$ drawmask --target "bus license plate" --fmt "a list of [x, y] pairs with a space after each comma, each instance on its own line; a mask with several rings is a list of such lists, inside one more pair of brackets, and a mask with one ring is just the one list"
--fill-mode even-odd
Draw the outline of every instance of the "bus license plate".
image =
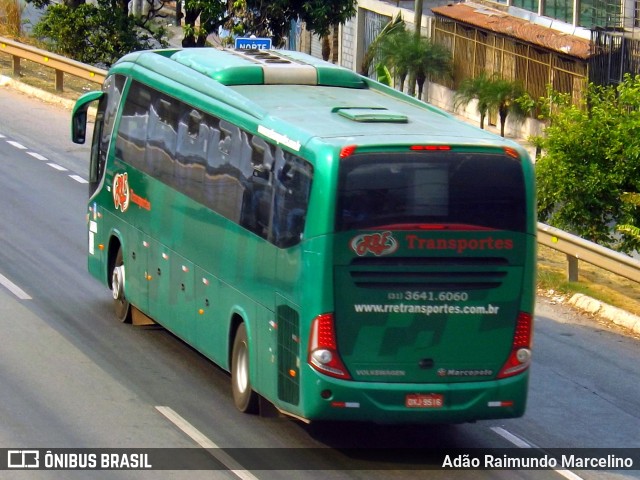
[[443, 407], [444, 403], [444, 399], [443, 395], [439, 394], [407, 394], [405, 398], [405, 406], [408, 408], [439, 408]]

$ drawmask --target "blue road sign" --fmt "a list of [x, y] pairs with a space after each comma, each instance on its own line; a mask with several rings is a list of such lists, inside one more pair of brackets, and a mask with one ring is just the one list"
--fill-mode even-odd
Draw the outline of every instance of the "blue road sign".
[[243, 37], [235, 39], [235, 49], [244, 49], [248, 50], [255, 49], [272, 49], [272, 41], [270, 38]]

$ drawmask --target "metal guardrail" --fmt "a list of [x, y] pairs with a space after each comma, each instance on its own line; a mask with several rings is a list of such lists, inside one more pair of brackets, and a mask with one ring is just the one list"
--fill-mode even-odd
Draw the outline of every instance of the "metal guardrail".
[[636, 282], [640, 282], [640, 262], [624, 254], [606, 248], [551, 226], [538, 222], [537, 235], [539, 243], [566, 254], [568, 265], [568, 281], [578, 281], [578, 262], [581, 260]]
[[51, 68], [55, 70], [55, 87], [56, 91], [62, 92], [64, 88], [64, 73], [65, 73], [100, 84], [104, 81], [107, 73], [105, 70], [101, 69], [55, 54], [6, 38], [0, 36], [0, 53], [6, 53], [12, 56], [13, 75], [17, 78], [20, 74], [22, 58]]
[[[631, 280], [640, 283], [640, 262], [626, 255], [611, 250], [551, 226], [538, 222], [537, 229], [537, 237], [539, 243], [565, 254], [568, 262], [567, 276], [570, 281], [578, 281], [579, 261], [584, 261]], [[63, 74], [65, 73], [97, 83], [102, 83], [107, 75], [106, 71], [21, 43], [0, 37], [0, 52], [8, 53], [13, 56], [13, 73], [17, 76], [20, 71], [20, 59], [26, 59], [46, 66], [56, 70], [56, 91], [63, 91]]]

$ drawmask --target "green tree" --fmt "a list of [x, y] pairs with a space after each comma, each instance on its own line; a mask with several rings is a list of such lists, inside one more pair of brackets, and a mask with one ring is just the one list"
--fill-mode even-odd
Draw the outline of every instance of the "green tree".
[[[305, 22], [307, 29], [321, 37], [323, 44], [323, 58], [328, 61], [331, 48], [331, 31], [337, 26], [344, 23], [356, 14], [357, 0], [273, 0], [269, 2], [262, 0], [233, 0], [229, 2], [229, 9], [232, 13], [228, 20], [227, 25], [235, 34], [253, 34], [272, 37], [274, 44], [279, 45], [283, 37], [287, 35], [290, 22], [298, 19]], [[203, 2], [208, 0], [197, 0]]]
[[219, 28], [227, 23], [230, 17], [227, 13], [228, 6], [226, 1], [212, 0], [185, 0], [184, 5], [184, 19], [182, 47], [205, 47], [208, 35], [214, 32], [217, 32]]
[[305, 22], [307, 29], [315, 33], [322, 39], [323, 45], [323, 60], [329, 60], [330, 49], [328, 44], [332, 29], [337, 30], [338, 25], [342, 25], [356, 14], [357, 0], [307, 0], [302, 2], [301, 8], [298, 13], [301, 20]]
[[283, 46], [283, 42], [289, 31], [291, 18], [296, 18], [294, 2], [286, 0], [274, 0], [267, 2], [260, 0], [238, 0], [229, 2], [230, 14], [226, 25], [235, 35], [255, 35], [259, 37], [270, 37], [274, 46]]
[[123, 55], [132, 51], [150, 48], [150, 36], [140, 37], [137, 31], [138, 24], [135, 19], [120, 9], [113, 7], [113, 3], [108, 0], [99, 0], [97, 5], [91, 4], [81, 4], [75, 8], [64, 4], [50, 5], [41, 20], [33, 29], [33, 35], [44, 43], [49, 50], [88, 64], [101, 64], [108, 67]]
[[620, 85], [606, 87], [589, 85], [581, 104], [573, 105], [568, 95], [554, 95], [556, 103], [549, 111], [549, 125], [540, 141], [543, 152], [536, 164], [538, 204], [540, 219], [555, 226], [572, 232], [584, 238], [629, 253], [640, 246], [638, 239], [628, 235], [621, 236], [615, 232], [615, 225], [640, 225], [640, 214], [631, 202], [620, 201], [624, 192], [640, 192], [640, 76], [632, 77], [627, 75]]
[[[620, 224], [616, 226], [616, 231], [631, 237], [636, 240], [640, 241], [640, 228], [634, 225], [628, 224]], [[634, 192], [625, 192], [621, 197], [622, 202], [630, 204], [636, 207], [640, 207], [640, 193]]]

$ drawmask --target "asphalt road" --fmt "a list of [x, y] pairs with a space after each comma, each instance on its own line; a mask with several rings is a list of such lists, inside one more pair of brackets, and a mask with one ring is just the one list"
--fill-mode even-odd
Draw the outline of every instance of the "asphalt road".
[[[308, 426], [284, 417], [263, 418], [239, 414], [233, 406], [228, 375], [160, 327], [134, 327], [116, 322], [112, 315], [110, 293], [86, 273], [86, 215], [88, 146], [76, 146], [69, 141], [69, 111], [0, 87], [0, 448], [132, 448], [208, 448], [203, 471], [18, 472], [0, 471], [0, 478], [301, 478], [298, 470], [282, 470], [284, 463], [305, 469], [305, 478], [423, 478], [430, 461], [411, 449], [532, 448], [629, 448], [640, 449], [640, 343], [593, 320], [540, 299], [536, 317], [534, 355], [528, 412], [522, 419], [451, 426], [395, 427], [343, 424]], [[611, 479], [640, 478], [640, 470], [611, 472], [560, 469], [508, 471], [430, 470], [428, 478], [534, 478]], [[222, 464], [232, 465], [226, 455], [236, 457], [235, 472], [220, 470]], [[239, 450], [218, 451], [214, 447]]]

